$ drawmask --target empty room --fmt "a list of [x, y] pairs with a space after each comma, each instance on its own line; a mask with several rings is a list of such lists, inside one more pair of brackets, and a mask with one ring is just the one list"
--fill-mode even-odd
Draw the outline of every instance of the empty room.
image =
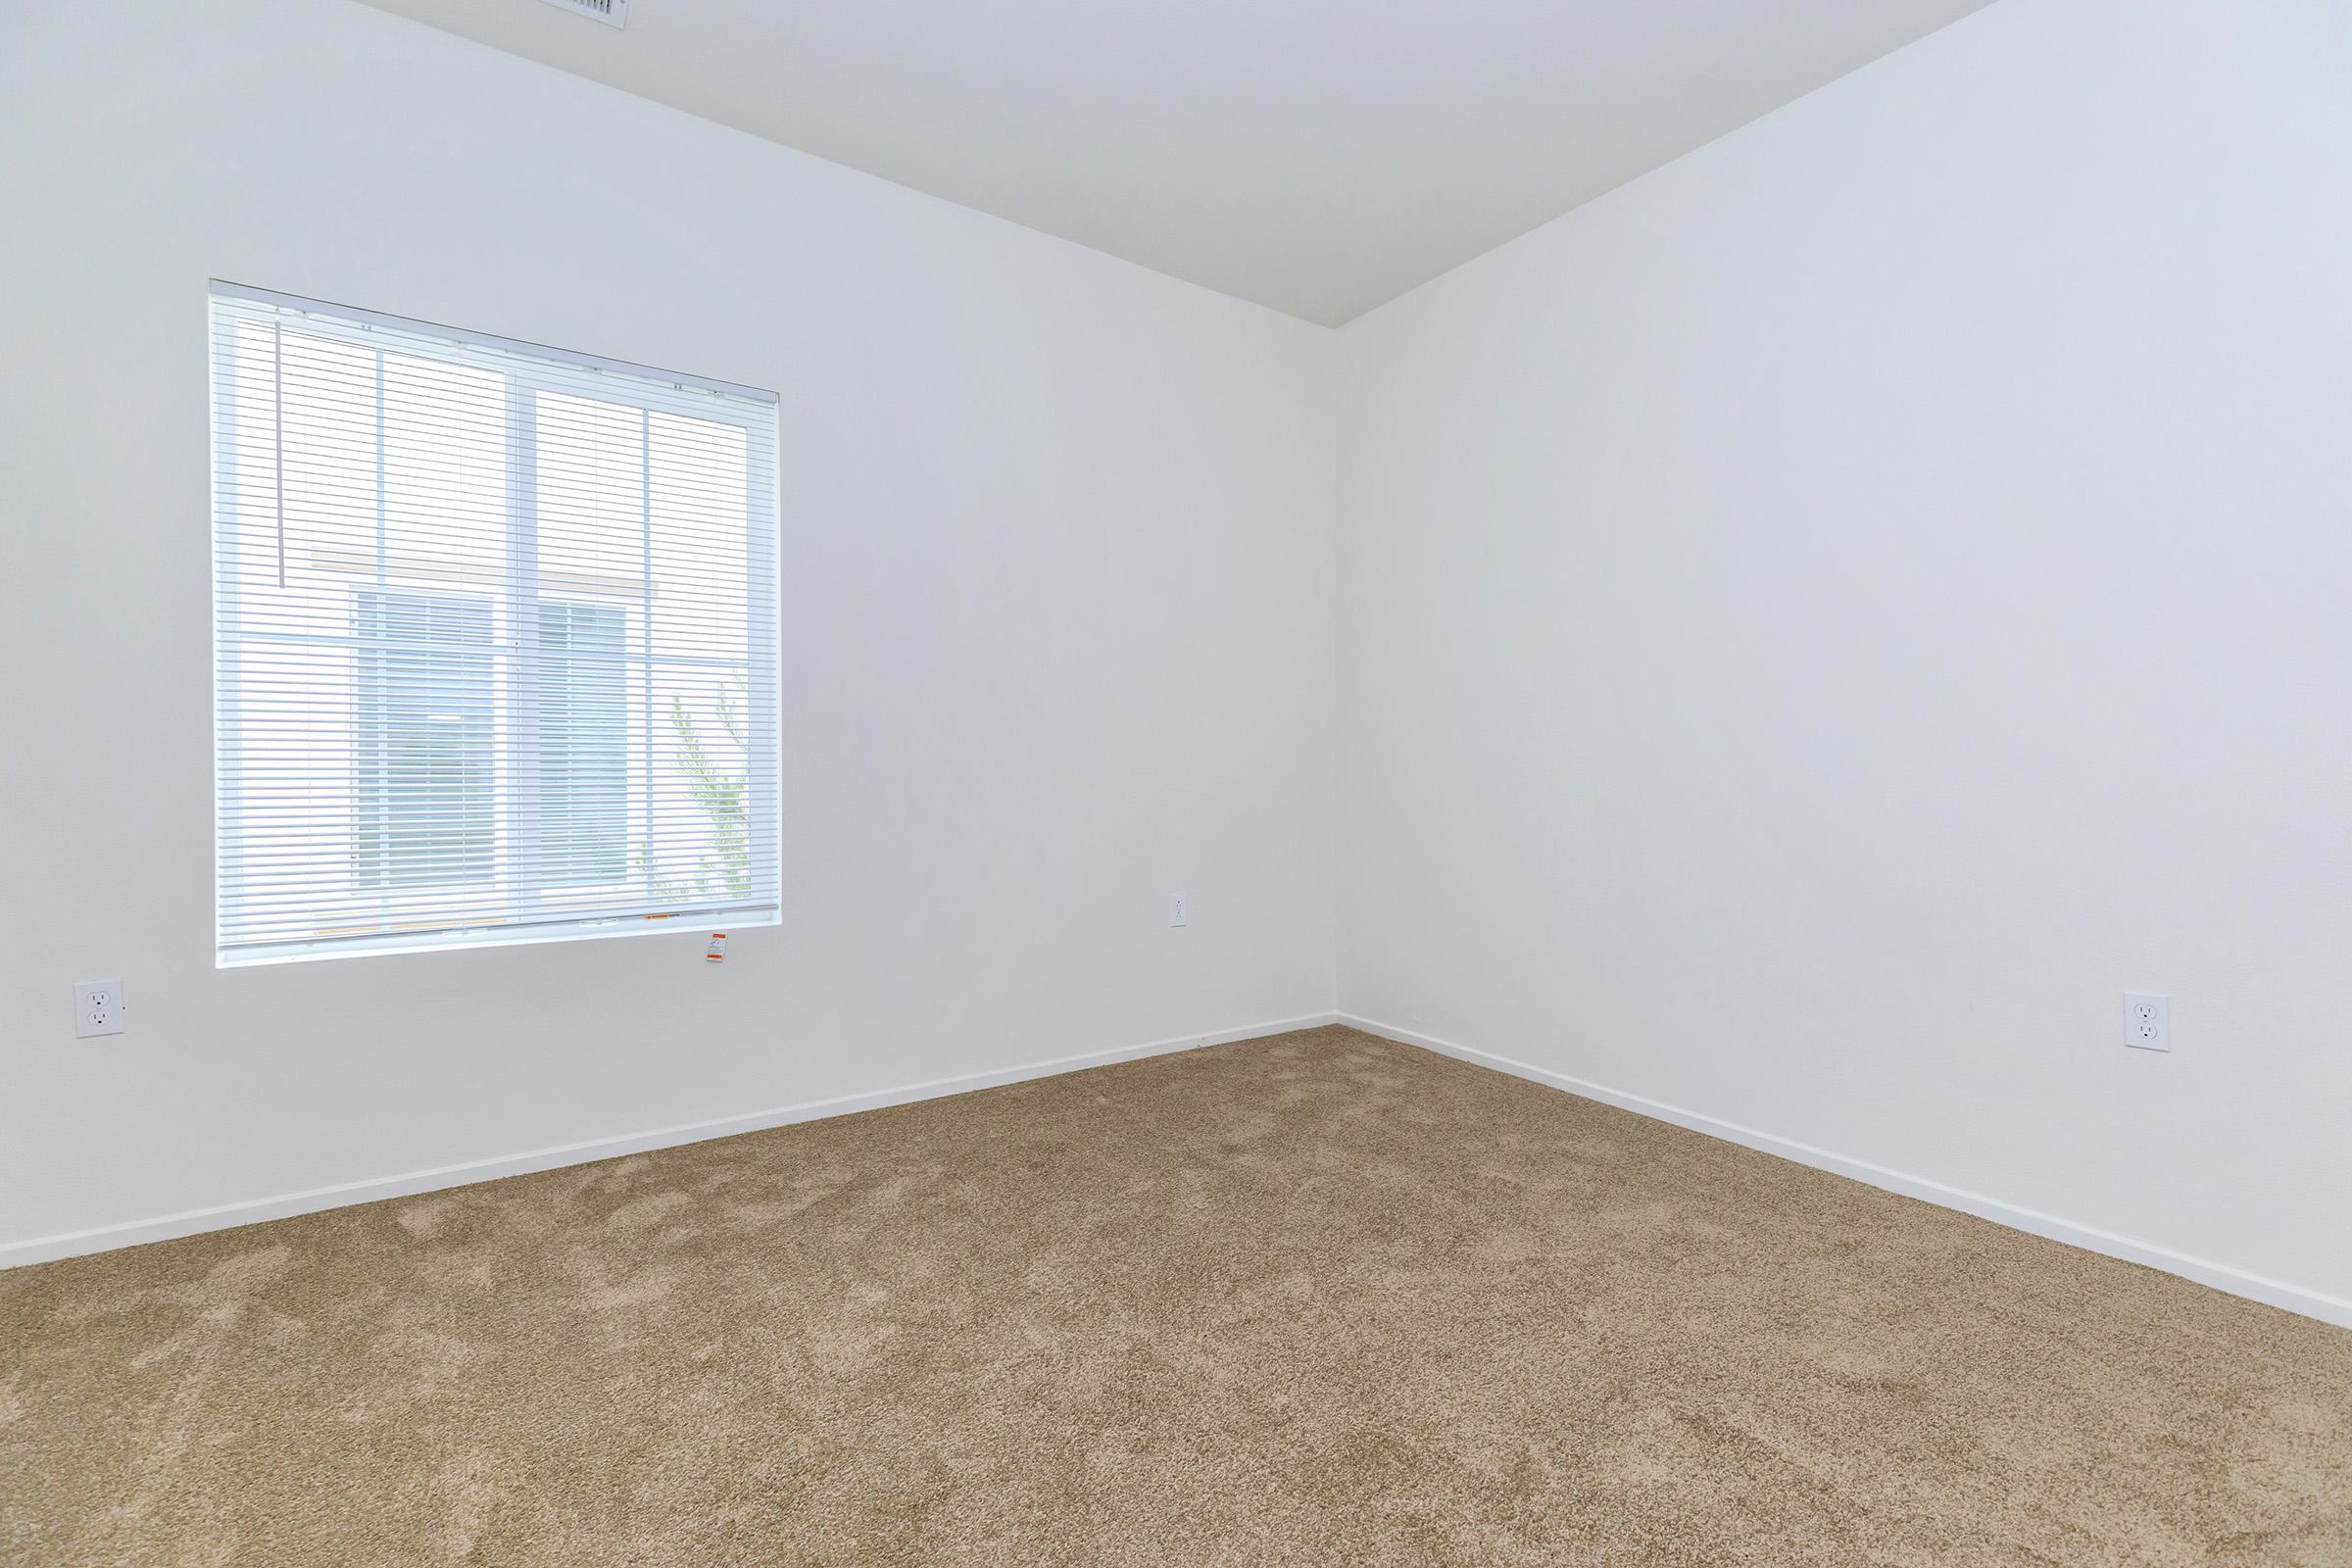
[[669, 1565], [1541, 1565], [1544, 1568], [2352, 1568], [2352, 13], [2336, 0], [361, 0], [9, 4], [0, 38], [0, 282], [14, 303], [0, 409], [0, 1553], [7, 1568]]

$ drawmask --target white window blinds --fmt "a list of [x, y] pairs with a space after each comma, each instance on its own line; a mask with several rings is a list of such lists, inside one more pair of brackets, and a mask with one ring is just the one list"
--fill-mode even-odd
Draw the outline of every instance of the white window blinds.
[[772, 395], [242, 288], [215, 285], [211, 296], [217, 650], [218, 957], [227, 964], [354, 952], [772, 922], [778, 907], [776, 673], [776, 415]]

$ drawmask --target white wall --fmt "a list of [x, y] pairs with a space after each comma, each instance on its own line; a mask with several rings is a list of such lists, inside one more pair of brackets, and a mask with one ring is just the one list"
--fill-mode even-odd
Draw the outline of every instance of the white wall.
[[[13, 318], [0, 384], [0, 704], [6, 704], [0, 781], [0, 1244], [1329, 1010], [1334, 533], [1329, 333], [355, 5], [312, 1], [22, 7], [0, 51], [0, 283]], [[738, 934], [723, 969], [703, 964], [699, 935], [217, 970], [213, 967], [205, 285], [214, 276], [778, 389], [783, 398], [785, 924]], [[97, 975], [125, 979], [131, 1033], [76, 1044], [68, 985]], [[1195, 901], [1189, 929], [1167, 929], [1163, 898], [1180, 887]]]
[[[1350, 1012], [2282, 1282], [2307, 1309], [2352, 1309], [2352, 11], [2324, 0], [2007, 0], [1364, 318], [1342, 331], [1341, 1006]], [[2176, 1054], [2147, 1055], [2120, 1045], [2124, 988], [2171, 992]]]

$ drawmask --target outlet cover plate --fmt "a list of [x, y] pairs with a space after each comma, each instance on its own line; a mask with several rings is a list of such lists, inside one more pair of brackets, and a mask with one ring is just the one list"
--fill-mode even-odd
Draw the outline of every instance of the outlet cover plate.
[[2169, 1053], [2172, 1049], [2169, 1022], [2169, 996], [2127, 992], [2124, 996], [2125, 1044], [2134, 1049]]
[[75, 1033], [78, 1039], [121, 1034], [125, 1030], [122, 983], [118, 979], [77, 982], [74, 988], [75, 1011]]

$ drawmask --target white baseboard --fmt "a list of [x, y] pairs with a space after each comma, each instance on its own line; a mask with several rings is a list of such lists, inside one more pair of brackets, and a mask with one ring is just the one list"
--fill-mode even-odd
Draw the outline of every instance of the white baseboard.
[[1343, 1012], [1338, 1020], [1348, 1027], [1543, 1084], [1880, 1188], [2109, 1256], [2158, 1269], [2231, 1294], [2339, 1326], [2352, 1328], [2352, 1300], [2090, 1226], [1468, 1047]]
[[0, 1268], [11, 1268], [277, 1219], [329, 1208], [366, 1203], [886, 1106], [950, 1096], [1102, 1065], [1337, 1023], [1339, 1014], [1328, 1012], [1262, 1022], [753, 1112], [564, 1145], [518, 1153], [208, 1207], [74, 1232], [0, 1244]]

